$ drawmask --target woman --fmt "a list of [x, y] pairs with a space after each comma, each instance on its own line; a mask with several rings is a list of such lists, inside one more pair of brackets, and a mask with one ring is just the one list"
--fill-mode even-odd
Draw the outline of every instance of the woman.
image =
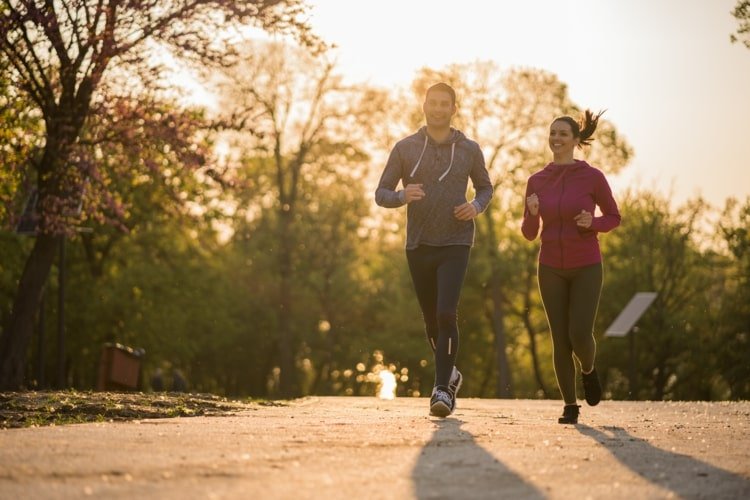
[[[524, 236], [531, 241], [538, 236], [541, 220], [542, 224], [538, 271], [539, 287], [553, 341], [553, 362], [558, 385], [565, 404], [560, 423], [577, 424], [579, 413], [575, 383], [576, 366], [573, 357], [580, 363], [585, 399], [590, 406], [598, 404], [601, 398], [601, 387], [595, 367], [596, 344], [592, 333], [602, 285], [602, 261], [597, 234], [610, 231], [620, 224], [620, 214], [604, 174], [584, 161], [574, 158], [574, 148], [589, 145], [602, 113], [595, 115], [587, 109], [580, 122], [568, 116], [556, 118], [550, 126], [549, 146], [553, 154], [553, 161], [528, 179], [522, 230]], [[596, 205], [601, 210], [602, 216], [594, 216]]]

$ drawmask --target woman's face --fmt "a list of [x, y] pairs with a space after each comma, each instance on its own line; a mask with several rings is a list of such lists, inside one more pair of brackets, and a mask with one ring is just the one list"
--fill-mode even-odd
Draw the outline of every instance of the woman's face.
[[579, 143], [579, 139], [573, 136], [573, 132], [570, 124], [563, 120], [557, 120], [552, 123], [550, 127], [549, 140], [549, 146], [552, 152], [557, 155], [564, 155], [572, 152]]

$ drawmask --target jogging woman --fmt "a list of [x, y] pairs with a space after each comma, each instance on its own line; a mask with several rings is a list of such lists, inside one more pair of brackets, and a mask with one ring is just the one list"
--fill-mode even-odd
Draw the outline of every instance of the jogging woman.
[[[549, 146], [553, 155], [553, 161], [528, 179], [522, 228], [523, 235], [532, 242], [537, 236], [541, 225], [541, 244], [538, 267], [538, 283], [553, 342], [553, 362], [558, 385], [565, 404], [559, 423], [577, 424], [580, 407], [577, 403], [575, 357], [580, 365], [585, 398], [588, 404], [594, 406], [601, 400], [601, 386], [595, 367], [596, 344], [593, 333], [602, 284], [602, 259], [597, 235], [617, 227], [622, 219], [604, 174], [584, 161], [573, 158], [575, 149], [590, 144], [601, 114], [596, 115], [586, 110], [580, 122], [568, 116], [556, 118], [550, 125]], [[602, 215], [594, 216], [597, 205]]]

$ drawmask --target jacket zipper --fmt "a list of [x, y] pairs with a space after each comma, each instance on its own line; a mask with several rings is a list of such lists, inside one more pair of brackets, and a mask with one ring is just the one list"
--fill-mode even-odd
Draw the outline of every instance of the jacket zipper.
[[565, 182], [564, 171], [561, 180], [561, 191], [560, 196], [558, 200], [558, 213], [560, 220], [559, 238], [558, 238], [560, 249], [560, 267], [564, 269], [563, 243], [563, 228], [564, 222], [562, 216], [561, 206], [562, 202], [562, 198], [564, 194]]

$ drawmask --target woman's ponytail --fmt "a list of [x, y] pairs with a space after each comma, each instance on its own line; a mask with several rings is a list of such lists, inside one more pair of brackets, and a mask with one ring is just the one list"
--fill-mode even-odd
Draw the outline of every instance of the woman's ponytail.
[[599, 119], [605, 110], [595, 114], [591, 111], [586, 109], [580, 121], [578, 121], [569, 116], [564, 116], [556, 118], [553, 122], [559, 121], [563, 121], [569, 124], [574, 137], [579, 139], [578, 147], [589, 146], [593, 140], [592, 137], [597, 127]]
[[579, 141], [579, 147], [588, 146], [593, 141], [592, 137], [597, 127], [599, 119], [604, 112], [604, 110], [595, 115], [594, 113], [587, 109], [585, 111], [580, 124]]

